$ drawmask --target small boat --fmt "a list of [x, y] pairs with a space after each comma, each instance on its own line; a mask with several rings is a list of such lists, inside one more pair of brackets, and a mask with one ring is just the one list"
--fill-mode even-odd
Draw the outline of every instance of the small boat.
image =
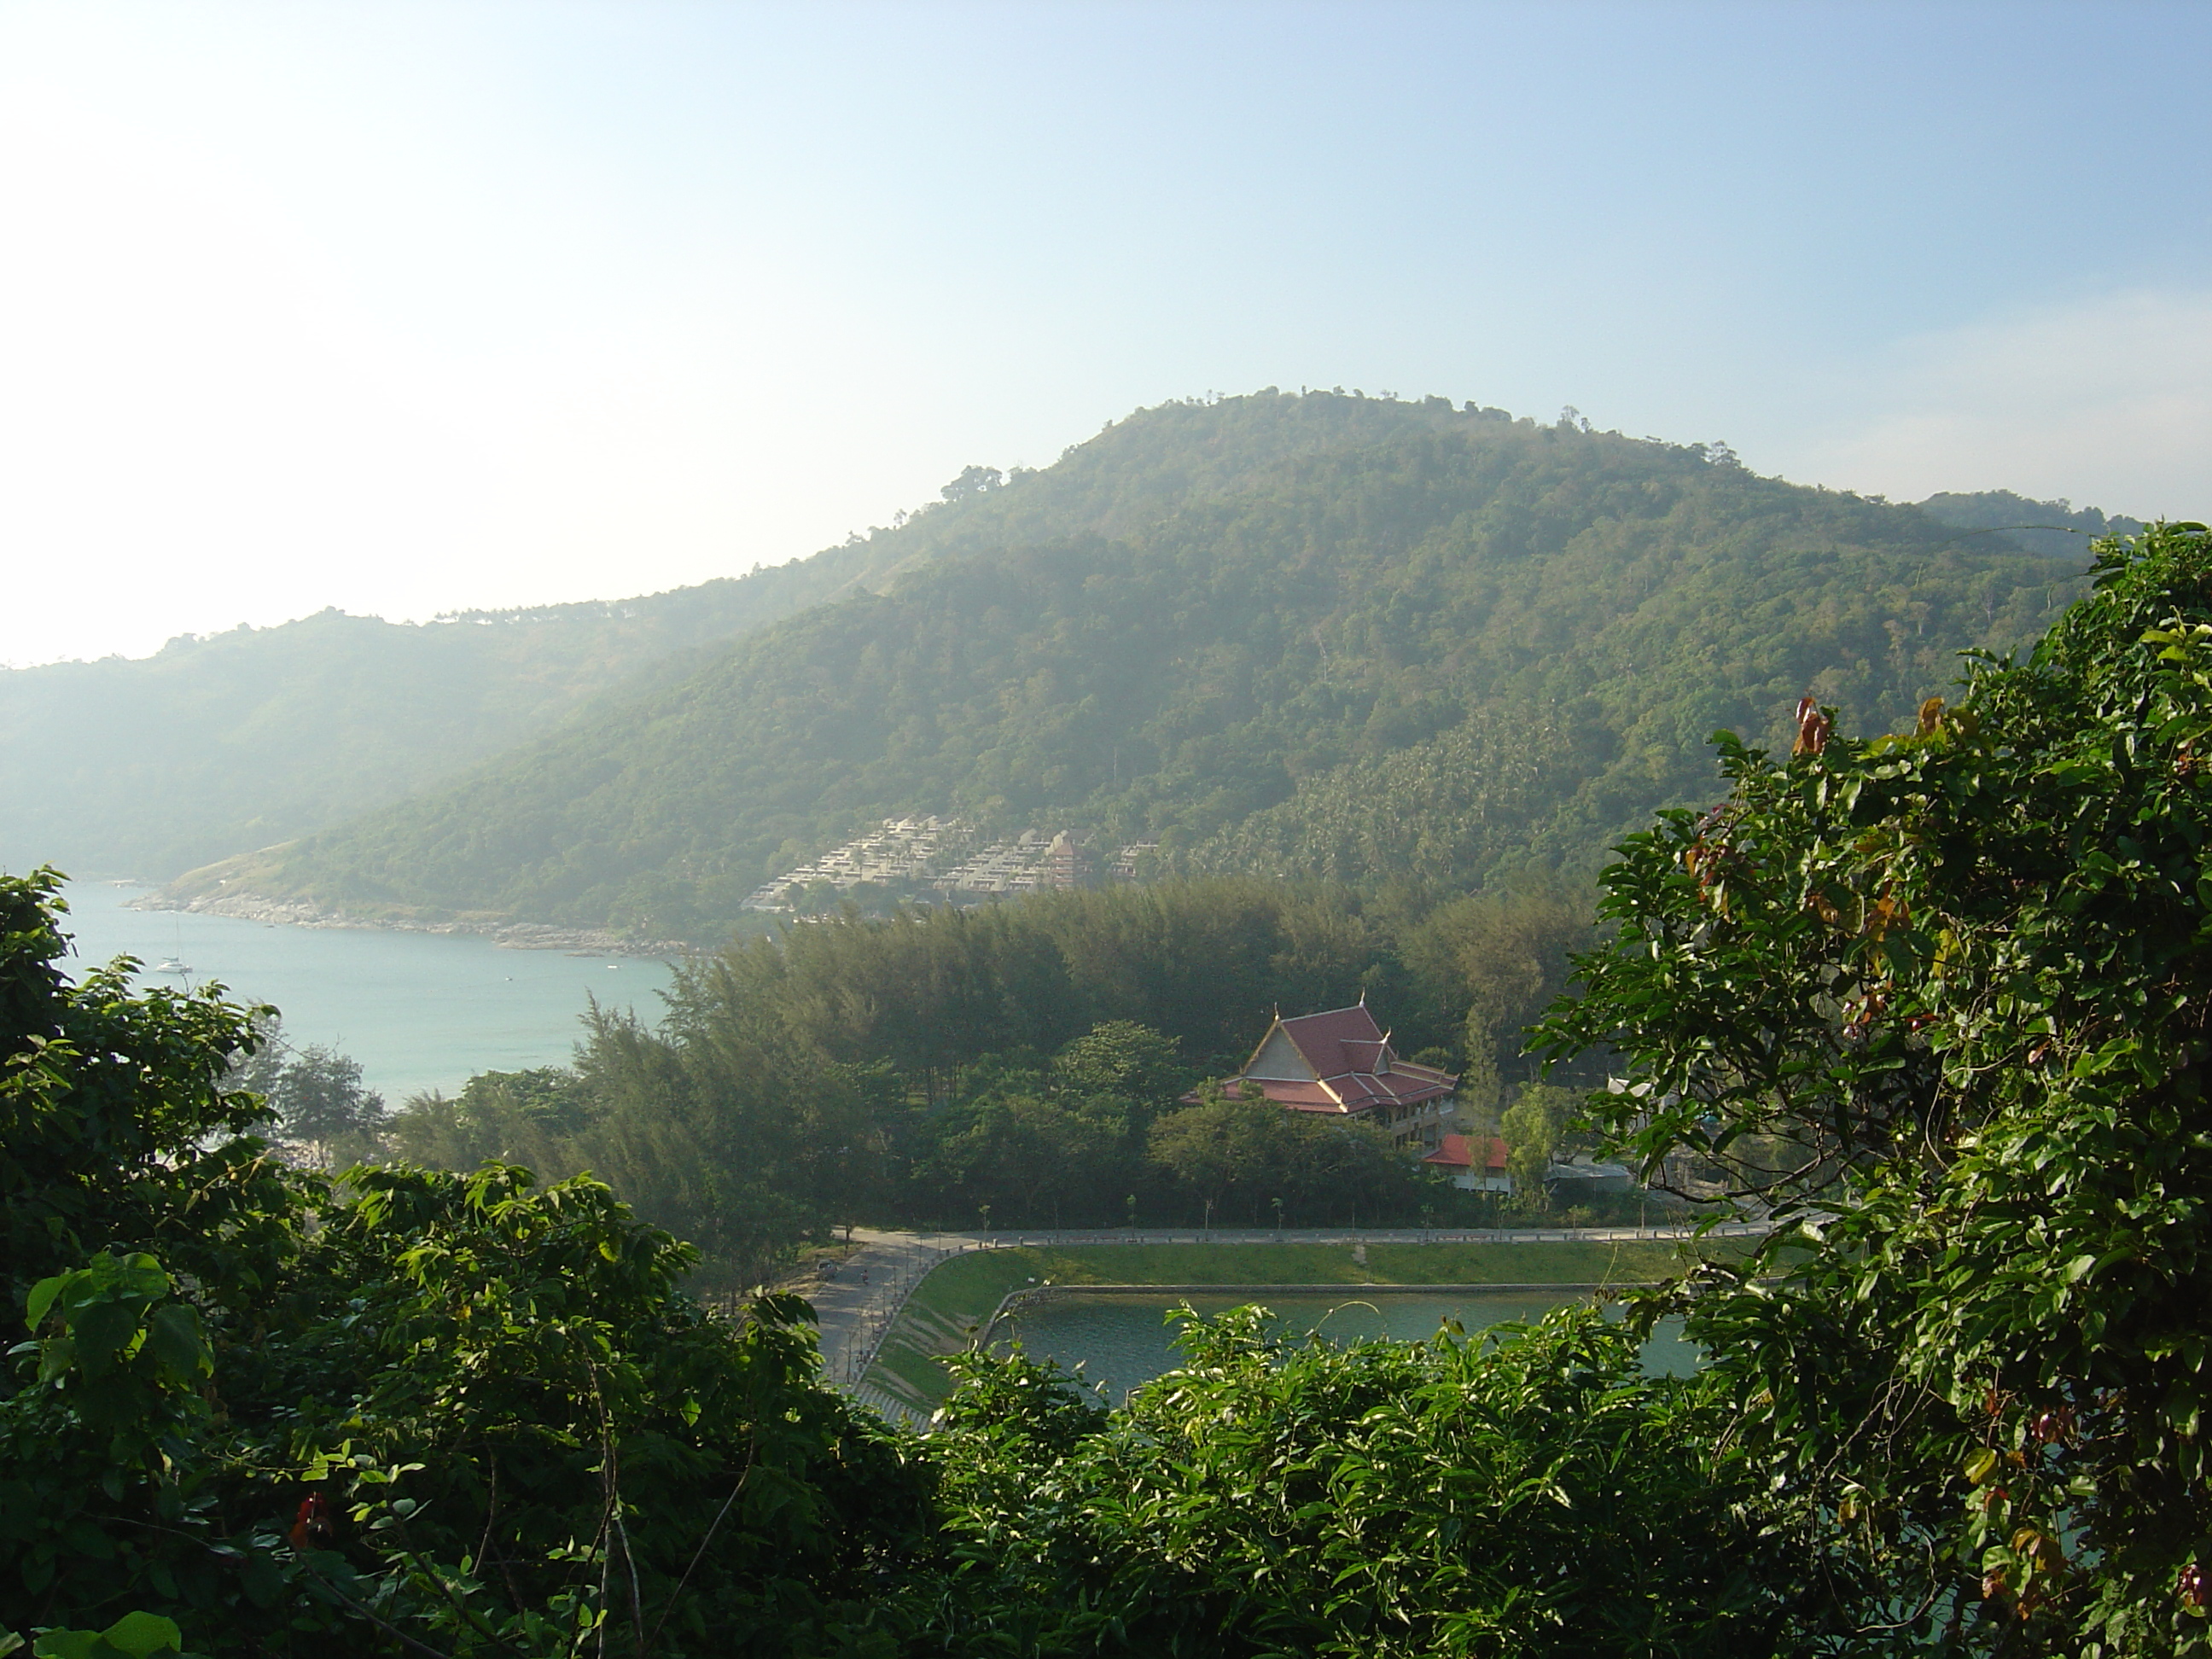
[[189, 966], [173, 956], [155, 965], [151, 971], [155, 973], [184, 975], [191, 971]]

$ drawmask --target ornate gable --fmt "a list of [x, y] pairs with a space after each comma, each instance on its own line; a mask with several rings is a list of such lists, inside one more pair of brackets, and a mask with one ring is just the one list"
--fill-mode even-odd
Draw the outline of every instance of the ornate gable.
[[1247, 1065], [1243, 1074], [1251, 1079], [1308, 1082], [1316, 1080], [1321, 1074], [1300, 1051], [1279, 1018]]

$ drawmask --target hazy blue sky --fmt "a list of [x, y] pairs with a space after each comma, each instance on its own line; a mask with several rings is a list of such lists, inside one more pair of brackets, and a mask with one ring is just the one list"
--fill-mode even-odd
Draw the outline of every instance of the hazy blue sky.
[[1274, 384], [1468, 397], [1548, 418], [1571, 403], [1601, 428], [1733, 444], [1756, 470], [1898, 496], [1999, 486], [2148, 515], [2212, 516], [2212, 149], [2200, 108], [2212, 5], [1148, 3], [893, 4], [196, 3], [0, 3], [0, 662], [154, 649], [168, 635], [279, 620], [330, 605], [390, 616], [653, 590], [802, 555], [923, 500], [968, 463], [1041, 465], [1138, 404]]

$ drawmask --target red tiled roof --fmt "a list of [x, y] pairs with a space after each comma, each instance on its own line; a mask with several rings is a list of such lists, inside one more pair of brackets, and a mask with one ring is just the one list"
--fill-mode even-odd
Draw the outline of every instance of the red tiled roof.
[[1340, 1102], [1322, 1084], [1278, 1079], [1253, 1079], [1267, 1097], [1279, 1104], [1307, 1109], [1332, 1111], [1341, 1110]]
[[1474, 1168], [1477, 1155], [1482, 1158], [1481, 1167], [1491, 1172], [1503, 1172], [1508, 1166], [1508, 1148], [1502, 1139], [1493, 1136], [1480, 1137], [1483, 1145], [1478, 1148], [1475, 1137], [1449, 1133], [1441, 1137], [1438, 1147], [1424, 1159], [1425, 1163], [1458, 1168]]
[[1374, 1072], [1381, 1066], [1387, 1053], [1387, 1042], [1380, 1038], [1372, 1041], [1349, 1039], [1340, 1040], [1338, 1046], [1346, 1069], [1355, 1072]]
[[1362, 1071], [1373, 1072], [1386, 1051], [1386, 1037], [1363, 1002], [1354, 1006], [1279, 1020], [1280, 1028], [1319, 1076], [1328, 1078]]
[[1279, 1030], [1315, 1076], [1308, 1080], [1240, 1075], [1224, 1079], [1224, 1087], [1233, 1092], [1245, 1080], [1255, 1084], [1268, 1099], [1293, 1110], [1349, 1115], [1380, 1108], [1422, 1104], [1449, 1096], [1457, 1085], [1456, 1076], [1399, 1059], [1364, 1002], [1352, 1007], [1278, 1020], [1246, 1064], [1251, 1067]]

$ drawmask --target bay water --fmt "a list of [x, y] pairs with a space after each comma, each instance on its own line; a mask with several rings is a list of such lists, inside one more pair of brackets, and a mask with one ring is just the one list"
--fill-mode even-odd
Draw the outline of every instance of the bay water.
[[[131, 884], [72, 882], [64, 890], [77, 960], [64, 965], [73, 975], [125, 953], [142, 961], [141, 982], [194, 988], [219, 981], [233, 1000], [276, 1005], [289, 1044], [332, 1046], [362, 1064], [365, 1083], [396, 1108], [410, 1093], [434, 1088], [452, 1093], [476, 1073], [562, 1064], [570, 1060], [590, 1000], [656, 1021], [672, 973], [669, 963], [641, 958], [507, 948], [479, 937], [357, 928], [301, 927], [222, 916], [129, 908], [147, 890]], [[162, 971], [159, 965], [173, 960], [182, 970]]]

